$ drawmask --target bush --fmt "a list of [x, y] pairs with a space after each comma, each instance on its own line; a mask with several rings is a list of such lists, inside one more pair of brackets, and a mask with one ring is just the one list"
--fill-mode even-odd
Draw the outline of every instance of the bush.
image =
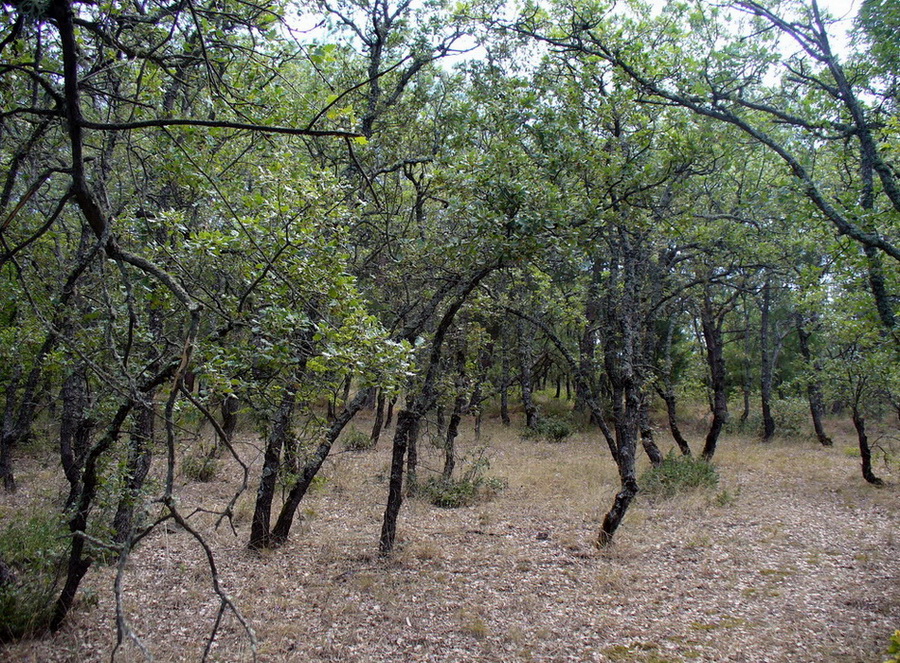
[[[771, 402], [772, 416], [775, 423], [775, 433], [776, 437], [791, 439], [811, 439], [814, 435], [809, 410], [808, 402], [801, 398], [787, 398], [785, 399], [775, 399]], [[762, 413], [757, 408], [751, 410], [746, 420], [741, 421], [739, 417], [732, 417], [726, 427], [726, 432], [730, 434], [745, 434], [757, 436], [761, 436], [763, 431]]]
[[343, 443], [344, 450], [355, 451], [368, 451], [375, 447], [375, 441], [372, 440], [371, 436], [355, 428], [351, 428], [344, 438]]
[[182, 472], [185, 477], [191, 480], [206, 483], [213, 481], [216, 477], [218, 466], [218, 461], [214, 458], [204, 455], [198, 456], [188, 456], [184, 461], [182, 467]]
[[46, 628], [52, 615], [57, 589], [57, 583], [62, 574], [67, 549], [68, 533], [61, 517], [57, 514], [39, 513], [26, 518], [20, 515], [8, 523], [0, 534], [0, 643], [36, 634]]
[[575, 427], [572, 421], [566, 418], [549, 415], [539, 419], [534, 429], [527, 431], [526, 436], [543, 439], [549, 442], [558, 443], [563, 441], [575, 432]]
[[891, 638], [887, 653], [892, 657], [883, 663], [900, 663], [900, 630], [896, 630]]
[[690, 456], [676, 455], [673, 450], [665, 457], [660, 465], [649, 469], [640, 476], [639, 484], [645, 494], [655, 497], [668, 498], [680, 493], [699, 488], [711, 488], [717, 486], [719, 478], [715, 467], [706, 461]]
[[505, 480], [495, 477], [486, 476], [486, 472], [489, 467], [489, 461], [481, 451], [475, 460], [458, 480], [446, 480], [442, 477], [432, 477], [417, 487], [417, 493], [425, 498], [434, 505], [443, 508], [459, 508], [490, 499], [506, 487]]

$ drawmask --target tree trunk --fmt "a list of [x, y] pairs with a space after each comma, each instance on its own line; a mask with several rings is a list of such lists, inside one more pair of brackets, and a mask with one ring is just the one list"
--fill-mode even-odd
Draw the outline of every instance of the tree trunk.
[[810, 373], [806, 386], [807, 397], [814, 429], [818, 441], [824, 446], [832, 446], [833, 442], [824, 430], [823, 420], [825, 411], [824, 402], [818, 378], [821, 369], [817, 361], [813, 358], [809, 341], [812, 333], [805, 326], [802, 317], [799, 313], [796, 317], [796, 325], [799, 348]]
[[385, 417], [384, 426], [385, 428], [390, 426], [392, 424], [393, 420], [394, 409], [397, 401], [397, 396], [392, 396], [388, 402], [387, 407], [387, 412]]
[[716, 316], [713, 311], [711, 298], [707, 291], [701, 309], [701, 326], [706, 348], [706, 357], [710, 375], [710, 380], [712, 391], [712, 412], [713, 418], [707, 435], [701, 457], [708, 461], [712, 459], [715, 453], [719, 436], [728, 418], [726, 382], [726, 371], [723, 348], [722, 323], [723, 314]]
[[388, 500], [383, 520], [379, 544], [379, 550], [382, 555], [390, 554], [393, 548], [396, 534], [396, 524], [403, 498], [403, 467], [410, 433], [420, 417], [416, 412], [404, 409], [398, 414], [397, 425], [393, 441]]
[[625, 402], [621, 410], [621, 419], [616, 422], [617, 455], [616, 460], [620, 478], [620, 489], [615, 497], [613, 505], [605, 516], [595, 545], [602, 548], [612, 543], [613, 537], [632, 501], [639, 491], [635, 471], [635, 454], [639, 423], [640, 398], [634, 385], [629, 385], [623, 392]]
[[418, 461], [418, 443], [420, 430], [421, 420], [415, 421], [408, 434], [407, 445], [407, 493], [412, 494], [416, 493], [418, 486], [418, 477], [417, 473]]
[[775, 431], [775, 422], [771, 412], [771, 399], [774, 368], [773, 355], [770, 345], [770, 328], [771, 286], [768, 279], [763, 286], [762, 297], [760, 332], [760, 364], [761, 368], [760, 383], [761, 405], [763, 421], [763, 441], [768, 442], [773, 438]]
[[674, 440], [678, 446], [680, 451], [684, 456], [688, 456], [692, 455], [690, 447], [687, 441], [681, 432], [677, 422], [677, 405], [675, 395], [673, 391], [664, 391], [659, 388], [657, 392], [666, 404], [668, 425]]
[[73, 505], [80, 491], [81, 474], [86, 455], [89, 448], [94, 424], [85, 414], [90, 405], [86, 365], [80, 364], [65, 378], [60, 395], [62, 406], [59, 437], [60, 441], [60, 455], [64, 473], [70, 485], [70, 491], [66, 503], [66, 510]]
[[746, 302], [746, 298], [744, 298], [744, 322], [745, 326], [744, 331], [744, 354], [742, 362], [743, 375], [742, 386], [743, 408], [739, 420], [743, 425], [749, 417], [752, 386], [751, 359], [751, 331], [749, 309]]
[[384, 514], [378, 552], [383, 556], [389, 555], [393, 548], [396, 532], [396, 523], [403, 498], [403, 478], [404, 460], [411, 434], [425, 413], [433, 407], [437, 399], [435, 383], [439, 369], [445, 338], [456, 315], [472, 291], [485, 276], [494, 270], [492, 266], [483, 269], [471, 278], [457, 298], [443, 315], [435, 331], [427, 367], [419, 392], [398, 416], [393, 445], [388, 499]]
[[156, 414], [152, 405], [154, 392], [150, 392], [146, 398], [146, 404], [140, 406], [134, 417], [134, 427], [129, 440], [129, 452], [125, 471], [126, 481], [125, 490], [119, 501], [116, 513], [113, 520], [114, 533], [113, 538], [114, 542], [121, 545], [132, 539], [134, 511], [152, 462], [152, 447]]
[[285, 388], [266, 441], [262, 473], [258, 490], [248, 546], [252, 549], [263, 549], [271, 546], [270, 533], [271, 510], [281, 463], [281, 451], [286, 439], [291, 433], [297, 389], [296, 383], [292, 383]]
[[80, 534], [87, 530], [88, 518], [94, 498], [99, 487], [98, 466], [99, 460], [118, 438], [123, 424], [133, 406], [133, 401], [120, 406], [102, 439], [97, 442], [87, 454], [81, 479], [81, 489], [74, 505], [69, 523], [69, 528], [72, 538], [64, 586], [55, 604], [50, 623], [51, 630], [56, 631], [60, 628], [73, 603], [81, 581], [93, 562], [92, 557], [83, 555], [86, 539]]
[[508, 402], [508, 389], [510, 381], [509, 374], [510, 370], [508, 354], [505, 347], [504, 349], [501, 364], [500, 395], [500, 415], [502, 424], [508, 427], [511, 423]]
[[517, 327], [519, 346], [520, 376], [520, 381], [522, 400], [525, 417], [525, 424], [527, 428], [534, 429], [538, 421], [538, 414], [536, 405], [533, 399], [532, 350], [531, 335], [527, 333], [521, 320], [517, 320]]
[[649, 405], [647, 395], [643, 392], [640, 396], [639, 415], [639, 422], [641, 442], [645, 452], [650, 460], [652, 466], [656, 467], [662, 463], [663, 457], [653, 438], [653, 432], [649, 412]]
[[869, 444], [865, 426], [865, 420], [855, 403], [852, 408], [852, 419], [857, 432], [861, 461], [862, 476], [867, 482], [880, 487], [885, 483], [873, 473], [872, 467], [871, 450]]
[[223, 400], [221, 408], [222, 420], [222, 429], [227, 439], [223, 442], [230, 444], [234, 437], [238, 421], [238, 413], [240, 409], [240, 400], [233, 394], [228, 394]]
[[283, 505], [275, 525], [269, 535], [267, 545], [272, 546], [279, 546], [287, 540], [297, 508], [307, 492], [314, 478], [320, 470], [342, 430], [363, 407], [368, 397], [369, 389], [361, 391], [354, 397], [334, 420], [325, 432], [316, 452], [306, 459], [304, 466], [298, 472], [298, 476]]
[[383, 389], [379, 389], [376, 400], [375, 414], [373, 426], [370, 437], [371, 445], [372, 449], [376, 447], [379, 440], [384, 423], [385, 401], [385, 397]]

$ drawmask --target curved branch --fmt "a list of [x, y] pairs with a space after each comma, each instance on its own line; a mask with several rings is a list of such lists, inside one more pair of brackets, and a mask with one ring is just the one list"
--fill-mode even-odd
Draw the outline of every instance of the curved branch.
[[353, 138], [362, 137], [361, 133], [339, 130], [317, 130], [306, 128], [296, 128], [227, 121], [219, 121], [201, 120], [181, 118], [171, 119], [159, 119], [117, 123], [106, 123], [87, 121], [80, 121], [81, 128], [102, 131], [124, 131], [149, 128], [163, 128], [176, 126], [199, 127], [242, 130], [265, 133], [317, 137], [336, 137]]

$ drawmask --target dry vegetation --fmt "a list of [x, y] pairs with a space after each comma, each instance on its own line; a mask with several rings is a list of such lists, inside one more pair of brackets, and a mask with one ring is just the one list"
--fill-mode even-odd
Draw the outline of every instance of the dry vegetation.
[[[438, 509], [418, 500], [407, 500], [401, 519], [399, 551], [385, 562], [374, 555], [386, 491], [389, 434], [373, 452], [336, 454], [327, 467], [327, 481], [302, 505], [303, 519], [286, 548], [259, 556], [245, 549], [252, 504], [250, 493], [239, 503], [236, 538], [226, 526], [214, 532], [210, 516], [194, 516], [216, 552], [223, 583], [256, 629], [260, 661], [628, 661], [654, 663], [682, 661], [823, 662], [882, 662], [891, 632], [900, 627], [900, 506], [897, 468], [878, 467], [889, 486], [879, 490], [863, 483], [847, 435], [833, 449], [787, 440], [768, 445], [732, 437], [723, 441], [717, 461], [722, 480], [718, 488], [655, 502], [641, 497], [631, 510], [612, 548], [598, 553], [590, 544], [618, 483], [614, 467], [597, 436], [577, 435], [561, 445], [522, 440], [514, 431], [491, 422], [484, 429], [492, 475], [505, 477], [509, 487], [490, 501], [455, 510]], [[127, 607], [133, 627], [158, 661], [198, 660], [217, 609], [202, 551], [186, 533], [172, 526], [158, 532], [133, 553], [127, 578]], [[59, 635], [9, 646], [0, 656], [11, 661], [108, 661], [114, 645], [113, 569], [97, 566], [89, 575], [73, 615]], [[46, 498], [49, 457], [22, 459], [20, 494], [2, 497], [2, 514]], [[234, 488], [225, 467], [213, 483], [185, 483], [180, 491], [183, 502], [214, 508], [226, 502]], [[246, 661], [253, 656], [233, 617], [213, 646], [212, 661]], [[115, 660], [143, 660], [136, 647], [125, 647]], [[423, 448], [425, 466], [438, 468], [438, 451]], [[257, 453], [249, 436], [241, 444], [248, 457]]]

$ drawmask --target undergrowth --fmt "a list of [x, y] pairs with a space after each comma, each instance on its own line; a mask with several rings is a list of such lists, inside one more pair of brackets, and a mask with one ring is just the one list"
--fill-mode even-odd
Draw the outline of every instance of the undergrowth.
[[717, 471], [713, 465], [706, 461], [692, 456], [677, 455], [672, 450], [663, 460], [659, 466], [650, 468], [641, 475], [639, 482], [643, 493], [652, 497], [663, 498], [670, 498], [677, 494], [699, 488], [711, 488], [717, 486], [719, 478]]
[[61, 577], [68, 542], [67, 531], [60, 515], [48, 512], [39, 512], [30, 516], [16, 515], [0, 532], [0, 642], [6, 642], [39, 633], [46, 628], [51, 617], [58, 583]]
[[343, 449], [350, 451], [367, 451], [374, 448], [377, 441], [373, 440], [371, 436], [355, 428], [351, 428], [346, 434], [343, 440]]
[[458, 508], [470, 505], [490, 499], [506, 487], [506, 481], [497, 477], [491, 477], [486, 474], [490, 466], [489, 460], [485, 457], [482, 449], [468, 466], [459, 479], [446, 479], [440, 476], [432, 477], [417, 486], [417, 493], [434, 505], [443, 508]]
[[548, 415], [540, 418], [533, 429], [526, 429], [525, 437], [541, 439], [549, 442], [560, 443], [572, 435], [575, 431], [575, 426], [571, 419], [564, 417], [552, 415]]

